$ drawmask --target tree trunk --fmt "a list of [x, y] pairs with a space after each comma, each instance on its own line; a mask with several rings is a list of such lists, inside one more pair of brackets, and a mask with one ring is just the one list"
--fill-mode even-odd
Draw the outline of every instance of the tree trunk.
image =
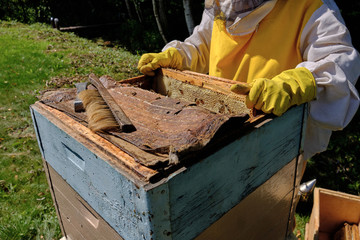
[[165, 44], [168, 43], [168, 42], [164, 34], [163, 28], [161, 22], [159, 15], [157, 6], [157, 2], [156, 0], [152, 0], [153, 10], [156, 21], [159, 31], [159, 32], [165, 43]]
[[184, 13], [186, 22], [189, 35], [191, 35], [193, 31], [195, 26], [191, 10], [191, 6], [190, 2], [192, 1], [188, 0], [183, 0]]
[[132, 18], [133, 20], [133, 17], [130, 5], [129, 0], [125, 0], [126, 7], [128, 12], [128, 14], [131, 20]]
[[139, 6], [138, 0], [132, 0], [134, 4], [136, 12], [136, 13], [138, 17], [139, 22], [142, 23], [142, 15], [141, 10]]
[[159, 13], [160, 21], [163, 31], [166, 36], [168, 28], [168, 23], [166, 15], [166, 8], [164, 2], [164, 0], [158, 0], [159, 6], [159, 11], [158, 11]]

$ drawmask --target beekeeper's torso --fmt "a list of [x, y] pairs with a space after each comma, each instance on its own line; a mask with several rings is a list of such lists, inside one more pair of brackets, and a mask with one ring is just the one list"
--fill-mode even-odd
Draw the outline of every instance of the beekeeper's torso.
[[[272, 78], [285, 70], [295, 68], [299, 63], [303, 61], [300, 51], [300, 34], [305, 25], [312, 14], [323, 2], [316, 0], [289, 1], [285, 0], [271, 1], [266, 1], [260, 6], [250, 13], [242, 18], [237, 18], [231, 25], [222, 12], [217, 14], [220, 16], [214, 16], [214, 21], [211, 40], [210, 50], [209, 73], [211, 75], [239, 81], [245, 81], [250, 82], [254, 79], [259, 78]], [[219, 3], [236, 4], [231, 1], [220, 1]], [[314, 5], [314, 1], [319, 3]]]
[[356, 112], [360, 102], [358, 93], [354, 86], [360, 74], [360, 58], [358, 53], [352, 45], [350, 36], [334, 0], [205, 0], [205, 9], [201, 23], [195, 28], [193, 34], [184, 41], [173, 41], [166, 45], [163, 50], [174, 46], [183, 56], [183, 68], [194, 71], [235, 80], [249, 82], [256, 78], [271, 78], [285, 70], [300, 67], [305, 67], [313, 74], [317, 87], [316, 100], [309, 102], [309, 116], [304, 144], [304, 157], [308, 158], [316, 153], [326, 150], [332, 131], [344, 128], [350, 121]]

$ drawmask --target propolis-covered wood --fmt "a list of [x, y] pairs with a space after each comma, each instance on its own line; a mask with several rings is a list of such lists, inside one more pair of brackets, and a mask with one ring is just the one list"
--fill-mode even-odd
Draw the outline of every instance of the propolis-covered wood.
[[[129, 132], [110, 130], [98, 133], [132, 156], [143, 165], [155, 168], [173, 166], [188, 158], [191, 153], [201, 151], [206, 152], [217, 147], [222, 144], [223, 140], [218, 140], [219, 132], [223, 132], [221, 138], [229, 138], [234, 132], [245, 131], [247, 127], [251, 126], [252, 122], [248, 121], [251, 114], [244, 104], [244, 96], [231, 93], [227, 88], [229, 83], [224, 87], [224, 82], [216, 80], [211, 81], [207, 75], [197, 76], [196, 86], [189, 83], [187, 74], [183, 75], [178, 71], [170, 70], [163, 70], [155, 79], [139, 78], [132, 79], [118, 83], [112, 79], [104, 76], [100, 78], [103, 84], [108, 87], [107, 91], [135, 126], [136, 131]], [[75, 112], [72, 106], [76, 97], [74, 89], [52, 91], [42, 98], [42, 102], [67, 114], [82, 124], [88, 126], [86, 114]], [[138, 87], [142, 84], [147, 82], [153, 84], [153, 89]], [[219, 86], [218, 91], [211, 90], [208, 86]], [[165, 91], [162, 86], [171, 87]], [[179, 92], [184, 93], [182, 97], [178, 96]], [[204, 82], [203, 86], [198, 86], [200, 82]], [[196, 100], [191, 96], [197, 96]]]
[[198, 105], [217, 113], [228, 114], [235, 114], [239, 115], [246, 114], [253, 117], [251, 110], [246, 107], [245, 102], [246, 96], [233, 93], [230, 88], [236, 81], [213, 77], [202, 74], [186, 71], [183, 72], [170, 69], [161, 69], [155, 79], [155, 90], [160, 93], [176, 99], [181, 99], [196, 103]]
[[[275, 197], [267, 203], [281, 204], [282, 212], [287, 206], [290, 212], [292, 202], [298, 158], [302, 150], [303, 127], [306, 121], [306, 105], [297, 106], [288, 110], [283, 116], [274, 118], [265, 117], [255, 122], [243, 121], [244, 125], [248, 124], [245, 131], [239, 131], [230, 124], [228, 129], [218, 130], [215, 135], [218, 144], [211, 145], [211, 141], [206, 153], [199, 151], [193, 151], [185, 162], [180, 161], [176, 167], [162, 167], [156, 168], [144, 165], [135, 158], [132, 151], [141, 156], [141, 151], [151, 154], [133, 145], [131, 148], [121, 149], [112, 142], [90, 131], [80, 119], [40, 102], [30, 106], [40, 148], [45, 160], [86, 202], [100, 216], [125, 240], [141, 239], [146, 240], [187, 240], [194, 239], [228, 213], [273, 176], [286, 167], [286, 177], [279, 179], [279, 184], [286, 182], [288, 187], [280, 199]], [[281, 224], [282, 234], [288, 227], [288, 219], [274, 223]], [[247, 214], [240, 209], [247, 207], [242, 205], [235, 214]], [[255, 227], [241, 230], [245, 232], [257, 231]], [[64, 95], [58, 98], [68, 99], [59, 103], [72, 100]], [[131, 120], [131, 114], [126, 113], [126, 107], [121, 107]], [[145, 78], [137, 78], [135, 82], [140, 83]], [[165, 157], [158, 153], [155, 157]], [[221, 114], [206, 109], [214, 114]], [[242, 125], [237, 124], [240, 130]], [[127, 84], [135, 80], [129, 80]]]

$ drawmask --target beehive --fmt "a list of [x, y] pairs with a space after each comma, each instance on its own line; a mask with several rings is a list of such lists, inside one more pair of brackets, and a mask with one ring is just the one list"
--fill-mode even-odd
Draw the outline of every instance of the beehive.
[[[299, 180], [296, 172], [299, 168], [303, 131], [306, 117], [305, 104], [291, 109], [281, 117], [264, 116], [256, 117], [244, 107], [244, 96], [232, 95], [228, 89], [232, 81], [192, 73], [169, 70], [162, 70], [155, 78], [149, 79], [142, 77], [121, 81], [121, 91], [110, 80], [108, 87], [111, 94], [116, 98], [139, 132], [142, 124], [150, 116], [142, 117], [134, 102], [133, 106], [119, 95], [127, 90], [124, 84], [130, 84], [129, 88], [139, 88], [135, 94], [129, 90], [127, 96], [133, 97], [144, 91], [160, 95], [154, 99], [145, 94], [143, 102], [154, 109], [155, 115], [160, 107], [165, 118], [159, 120], [176, 121], [166, 129], [174, 131], [180, 138], [169, 139], [170, 144], [164, 145], [166, 139], [156, 142], [135, 141], [133, 136], [116, 133], [95, 134], [87, 128], [83, 116], [73, 114], [70, 106], [74, 97], [70, 91], [53, 94], [31, 106], [31, 110], [39, 144], [45, 163], [69, 185], [83, 201], [123, 239], [219, 239], [219, 235], [228, 237], [222, 239], [259, 239], [259, 234], [264, 235], [269, 239], [283, 239], [289, 228], [289, 218]], [[176, 120], [180, 112], [185, 112], [184, 125], [188, 127], [191, 134], [177, 131], [182, 128]], [[189, 110], [203, 121], [198, 124], [186, 124], [187, 119], [191, 121], [191, 114], [185, 113]], [[62, 224], [63, 235], [71, 236], [71, 231]], [[253, 223], [265, 221], [259, 231], [259, 225]], [[49, 170], [49, 184], [53, 179]], [[54, 201], [58, 202], [54, 194]]]

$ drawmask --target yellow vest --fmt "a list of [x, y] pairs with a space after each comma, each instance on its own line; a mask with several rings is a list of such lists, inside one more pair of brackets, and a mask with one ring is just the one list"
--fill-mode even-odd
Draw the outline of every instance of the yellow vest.
[[257, 28], [254, 32], [241, 36], [230, 35], [227, 31], [223, 20], [217, 19], [214, 21], [211, 41], [210, 52], [209, 75], [245, 82], [250, 82], [254, 79], [259, 78], [271, 78], [279, 74], [285, 70], [295, 68], [297, 64], [303, 61], [300, 51], [300, 39], [302, 31], [312, 14], [323, 4], [321, 0], [278, 0], [271, 12], [260, 22]]

